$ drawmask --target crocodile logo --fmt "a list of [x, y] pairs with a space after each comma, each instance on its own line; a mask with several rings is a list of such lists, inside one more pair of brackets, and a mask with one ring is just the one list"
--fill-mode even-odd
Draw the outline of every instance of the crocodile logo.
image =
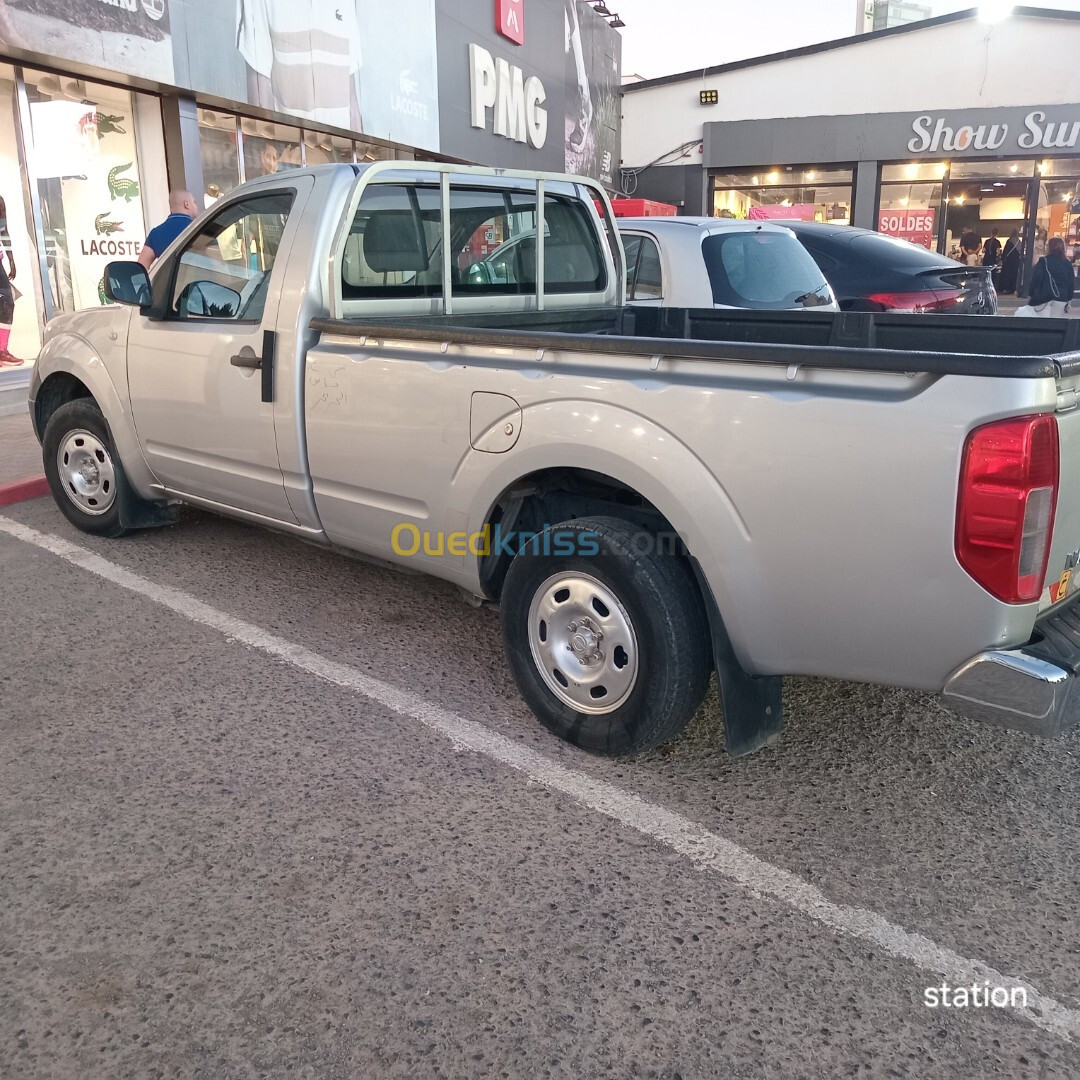
[[109, 170], [107, 179], [110, 195], [113, 201], [121, 197], [128, 202], [139, 196], [140, 190], [138, 182], [129, 178], [121, 177], [120, 174], [134, 166], [132, 161]]
[[103, 275], [98, 283], [97, 290], [99, 301], [101, 305], [108, 305], [109, 301], [105, 289], [105, 278]]
[[79, 123], [80, 133], [85, 134], [90, 127], [95, 127], [99, 140], [104, 138], [106, 134], [127, 134], [126, 129], [121, 125], [125, 118], [121, 115], [105, 114], [98, 112], [91, 112], [82, 117]]
[[103, 235], [108, 236], [114, 233], [124, 231], [121, 222], [110, 220], [107, 212], [96, 216], [94, 220], [95, 231], [99, 235]]

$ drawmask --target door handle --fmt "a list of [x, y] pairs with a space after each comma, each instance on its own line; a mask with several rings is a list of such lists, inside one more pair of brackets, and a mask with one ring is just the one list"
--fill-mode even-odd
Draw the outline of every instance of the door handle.
[[237, 368], [261, 371], [261, 400], [265, 403], [274, 402], [274, 387], [276, 344], [276, 332], [271, 330], [264, 330], [262, 356], [257, 355], [250, 346], [244, 346], [239, 353], [230, 357], [230, 364]]

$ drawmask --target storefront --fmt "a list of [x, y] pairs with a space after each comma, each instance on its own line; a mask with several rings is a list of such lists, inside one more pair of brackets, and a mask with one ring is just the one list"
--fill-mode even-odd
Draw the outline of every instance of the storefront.
[[[1044, 255], [1049, 237], [1063, 237], [1070, 257], [1080, 256], [1077, 233], [1080, 220], [1080, 105], [1067, 106], [873, 115], [855, 120], [849, 117], [812, 117], [772, 122], [752, 121], [706, 124], [704, 148], [711, 213], [753, 218], [816, 220], [861, 225], [959, 258], [961, 236], [973, 233], [984, 241], [996, 234], [1001, 244], [1014, 232], [1030, 256], [1026, 265]], [[769, 148], [765, 165], [758, 160], [764, 146]], [[728, 163], [743, 162], [742, 170], [731, 170]]]
[[[989, 28], [968, 12], [735, 64], [625, 86], [623, 143], [627, 157], [617, 185], [629, 194], [679, 203], [683, 212], [771, 220], [798, 219], [848, 224], [878, 230], [950, 255], [958, 255], [961, 235], [974, 232], [983, 242], [996, 233], [1001, 243], [1014, 233], [1023, 246], [1018, 285], [1054, 235], [1065, 239], [1070, 257], [1080, 260], [1080, 94], [1071, 57], [1080, 46], [1080, 13], [1022, 8], [1009, 20]], [[907, 72], [906, 77], [882, 78], [881, 72]]]
[[494, 0], [464, 5], [454, 0], [349, 0], [339, 5], [256, 0], [0, 0], [0, 387], [26, 380], [46, 321], [55, 314], [102, 304], [101, 280], [108, 260], [137, 257], [148, 229], [168, 215], [168, 190], [186, 187], [207, 207], [242, 181], [280, 170], [326, 163], [421, 158], [582, 173], [610, 186], [619, 156], [619, 36], [582, 0]]

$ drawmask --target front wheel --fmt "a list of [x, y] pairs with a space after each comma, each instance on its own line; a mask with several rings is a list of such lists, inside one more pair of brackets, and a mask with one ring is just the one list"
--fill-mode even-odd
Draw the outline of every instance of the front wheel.
[[556, 524], [528, 542], [511, 564], [502, 593], [501, 616], [507, 659], [523, 697], [542, 723], [553, 733], [587, 751], [611, 756], [641, 752], [672, 740], [684, 730], [704, 698], [711, 667], [706, 613], [692, 572], [681, 552], [661, 550], [663, 540], [618, 518], [598, 517]]
[[120, 537], [129, 531], [144, 502], [133, 490], [113, 446], [108, 426], [97, 404], [90, 398], [80, 398], [60, 406], [51, 416], [44, 430], [42, 444], [44, 470], [54, 499], [62, 513], [81, 531], [100, 536]]

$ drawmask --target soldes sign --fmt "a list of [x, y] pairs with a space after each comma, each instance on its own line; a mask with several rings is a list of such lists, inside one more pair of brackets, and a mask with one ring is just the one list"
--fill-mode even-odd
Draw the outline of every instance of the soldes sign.
[[957, 122], [941, 116], [923, 115], [916, 117], [910, 126], [915, 136], [906, 144], [911, 154], [935, 154], [971, 151], [991, 152], [1008, 151], [1037, 152], [1048, 150], [1075, 148], [1080, 142], [1080, 120], [1050, 120], [1045, 110], [1036, 109], [1020, 116], [1018, 120], [1004, 119], [1000, 122], [978, 123]]
[[879, 213], [878, 232], [928, 248], [934, 247], [936, 213], [933, 208], [913, 208], [901, 210], [884, 210]]
[[523, 45], [525, 40], [524, 13], [524, 0], [496, 0], [496, 28], [501, 35], [518, 45]]

